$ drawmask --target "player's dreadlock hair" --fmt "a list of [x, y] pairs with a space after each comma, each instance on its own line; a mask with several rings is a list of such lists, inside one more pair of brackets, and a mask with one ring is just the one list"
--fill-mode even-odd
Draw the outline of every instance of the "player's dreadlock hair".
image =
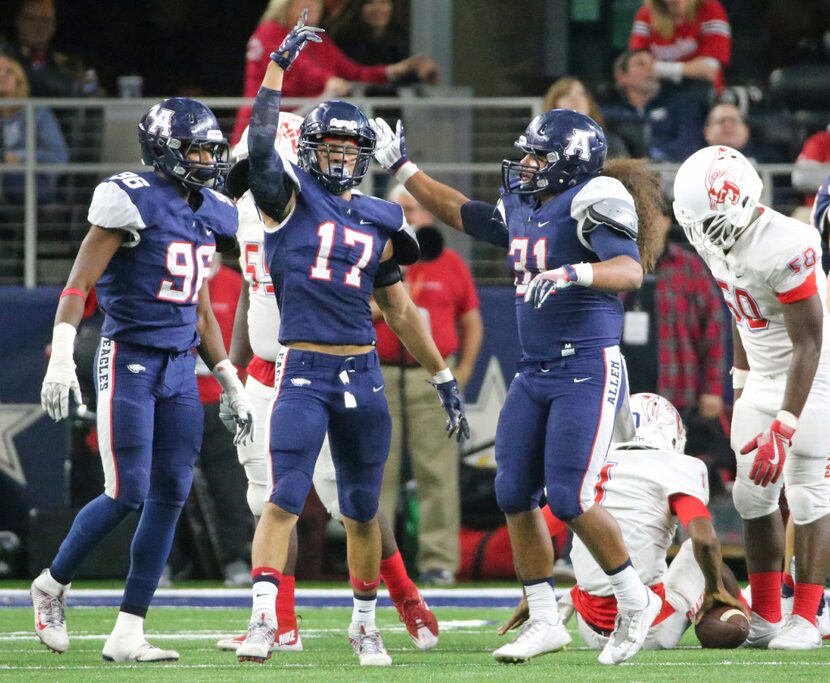
[[662, 213], [661, 204], [664, 199], [658, 176], [647, 169], [646, 159], [617, 158], [606, 161], [602, 171], [603, 175], [619, 180], [634, 199], [638, 217], [639, 228], [637, 240], [642, 265], [645, 272], [652, 272], [662, 249], [662, 242], [657, 227], [657, 223]]

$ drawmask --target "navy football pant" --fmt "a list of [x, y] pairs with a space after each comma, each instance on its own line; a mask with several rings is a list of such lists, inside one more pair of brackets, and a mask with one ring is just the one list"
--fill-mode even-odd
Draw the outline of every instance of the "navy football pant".
[[371, 520], [377, 511], [384, 464], [388, 456], [391, 437], [391, 422], [383, 390], [384, 382], [376, 352], [349, 357], [283, 348], [277, 359], [274, 397], [271, 402], [269, 439], [270, 463], [269, 501], [297, 516], [301, 513], [312, 484], [313, 470], [327, 431], [337, 482], [340, 511], [346, 517], [362, 522]]
[[143, 616], [146, 612], [169, 554], [177, 521], [191, 486], [193, 466], [202, 442], [203, 412], [199, 399], [195, 376], [195, 359], [191, 351], [176, 354], [117, 342], [103, 338], [100, 343], [96, 363], [98, 443], [105, 474], [105, 494], [87, 505], [77, 516], [52, 565], [55, 574], [62, 582], [71, 580], [84, 558], [130, 511], [141, 508], [141, 517], [131, 546], [131, 562], [121, 610]]
[[495, 447], [497, 470], [495, 485], [499, 506], [506, 514], [524, 512], [538, 507], [544, 486], [547, 490], [547, 502], [555, 516], [567, 522], [585, 512], [593, 503], [595, 481], [610, 446], [616, 416], [628, 392], [624, 363], [617, 346], [546, 362], [521, 362], [499, 417]]

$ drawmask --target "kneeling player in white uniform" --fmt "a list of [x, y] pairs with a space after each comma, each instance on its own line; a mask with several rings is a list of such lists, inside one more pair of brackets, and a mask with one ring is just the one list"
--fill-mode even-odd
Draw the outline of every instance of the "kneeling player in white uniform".
[[[619, 523], [626, 547], [642, 582], [663, 599], [663, 608], [648, 631], [643, 649], [666, 649], [675, 647], [698, 612], [703, 613], [719, 602], [746, 611], [739, 601], [727, 592], [723, 582], [721, 549], [706, 506], [709, 494], [707, 469], [702, 461], [683, 454], [685, 431], [679, 414], [670, 402], [655, 394], [642, 393], [631, 396], [630, 405], [637, 431], [631, 441], [615, 445], [606, 458], [595, 487], [596, 499]], [[603, 649], [614, 628], [617, 611], [616, 599], [607, 576], [581, 541], [575, 537], [571, 557], [578, 584], [558, 603], [564, 622], [576, 613], [579, 634], [591, 649]], [[666, 555], [674, 536], [678, 519], [691, 535], [667, 569]], [[521, 604], [513, 617], [499, 632], [504, 633], [524, 621]]]
[[[280, 319], [273, 286], [264, 256], [264, 227], [251, 194], [247, 190], [246, 168], [244, 162], [234, 168], [228, 182], [228, 189], [238, 198], [240, 226], [237, 236], [240, 249], [240, 265], [247, 286], [242, 290], [236, 315], [230, 357], [237, 366], [247, 366], [246, 392], [253, 411], [262, 420], [255, 426], [252, 443], [238, 446], [238, 455], [248, 480], [247, 501], [252, 512], [257, 518], [261, 515], [269, 490], [269, 473], [268, 416], [274, 391], [275, 363], [280, 348], [275, 331], [279, 329]], [[432, 649], [438, 642], [438, 623], [406, 571], [388, 519], [378, 512], [382, 541], [381, 575], [413, 643], [421, 650]], [[296, 531], [295, 527], [290, 552], [278, 594], [276, 608], [278, 631], [272, 651], [297, 651], [303, 649], [294, 608], [294, 570], [297, 553]], [[313, 481], [316, 492], [332, 518], [340, 519], [336, 476], [327, 438], [315, 466]], [[276, 150], [284, 157], [296, 162], [299, 128], [303, 118], [282, 111], [275, 143]], [[216, 645], [221, 649], [236, 651], [245, 635], [220, 640]], [[238, 162], [247, 158], [247, 130], [233, 153]]]
[[[726, 146], [712, 146], [696, 152], [679, 168], [674, 185], [674, 211], [679, 223], [721, 287], [733, 317], [734, 357], [733, 380], [736, 396], [730, 436], [737, 460], [737, 475], [733, 490], [734, 505], [743, 519], [752, 608], [748, 645], [776, 649], [810, 649], [822, 646], [815, 618], [830, 563], [830, 481], [827, 477], [827, 457], [830, 450], [830, 318], [825, 307], [826, 277], [819, 266], [822, 251], [817, 230], [760, 204], [762, 181], [744, 155]], [[784, 531], [778, 503], [783, 483], [794, 524], [797, 573], [792, 614], [782, 621], [780, 594]]]

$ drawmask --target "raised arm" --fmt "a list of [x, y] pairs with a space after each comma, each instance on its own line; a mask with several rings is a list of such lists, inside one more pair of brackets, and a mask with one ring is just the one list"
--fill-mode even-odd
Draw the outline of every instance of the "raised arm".
[[395, 132], [381, 117], [369, 122], [377, 136], [375, 159], [397, 179], [418, 201], [421, 205], [446, 224], [479, 240], [507, 248], [509, 241], [504, 215], [497, 206], [471, 200], [459, 191], [432, 178], [416, 166], [407, 156], [404, 125], [398, 120]]
[[307, 9], [296, 25], [271, 56], [261, 87], [256, 96], [252, 111], [249, 133], [250, 185], [253, 196], [265, 219], [266, 224], [272, 227], [282, 221], [290, 212], [295, 200], [295, 186], [281, 158], [274, 148], [279, 119], [280, 100], [284, 74], [299, 54], [308, 41], [318, 42], [322, 40], [318, 34], [324, 29], [304, 26]]

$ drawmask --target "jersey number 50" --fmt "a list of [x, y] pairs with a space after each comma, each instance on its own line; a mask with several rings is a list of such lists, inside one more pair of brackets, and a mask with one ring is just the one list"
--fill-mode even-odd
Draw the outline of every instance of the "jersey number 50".
[[173, 242], [168, 245], [166, 257], [166, 264], [168, 272], [174, 279], [163, 279], [158, 292], [157, 297], [162, 300], [178, 303], [197, 303], [198, 295], [205, 277], [210, 269], [212, 257], [215, 251], [215, 245], [211, 244], [197, 247], [190, 242]]

